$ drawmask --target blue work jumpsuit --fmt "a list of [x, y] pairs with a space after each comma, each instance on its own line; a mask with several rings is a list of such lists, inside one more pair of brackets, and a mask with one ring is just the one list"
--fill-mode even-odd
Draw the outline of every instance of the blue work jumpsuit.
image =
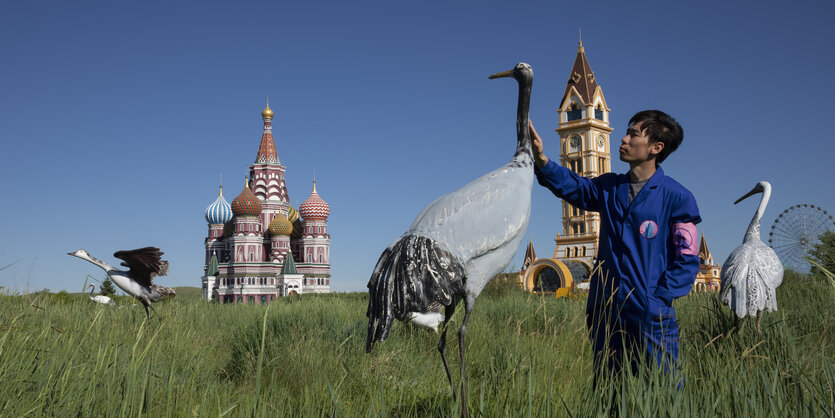
[[689, 293], [699, 269], [697, 234], [695, 225], [701, 221], [695, 198], [689, 191], [658, 168], [633, 200], [629, 201], [630, 178], [628, 174], [606, 173], [594, 178], [582, 177], [551, 160], [541, 169], [535, 169], [538, 182], [575, 207], [600, 213], [599, 247], [591, 280], [587, 309], [587, 323], [595, 355], [595, 367], [598, 371], [604, 363], [610, 372], [619, 372], [621, 357], [625, 349], [630, 353], [634, 372], [642, 358], [654, 358], [659, 365], [669, 371], [677, 362], [679, 331], [672, 300]]

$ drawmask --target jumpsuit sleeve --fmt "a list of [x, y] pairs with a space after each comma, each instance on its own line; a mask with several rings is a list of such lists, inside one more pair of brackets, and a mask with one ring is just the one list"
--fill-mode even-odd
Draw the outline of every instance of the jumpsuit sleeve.
[[673, 300], [689, 293], [699, 270], [698, 241], [697, 229], [695, 225], [701, 221], [698, 208], [695, 199], [691, 193], [685, 190], [675, 202], [671, 213], [669, 242], [667, 243], [668, 253], [668, 264], [663, 277], [659, 281], [655, 295], [669, 305]]
[[585, 210], [599, 212], [599, 202], [600, 190], [599, 177], [591, 179], [584, 177], [578, 175], [569, 169], [554, 162], [554, 160], [549, 160], [547, 164], [540, 169], [534, 164], [534, 170], [539, 184], [549, 189], [553, 194], [562, 199], [567, 201], [574, 206]]

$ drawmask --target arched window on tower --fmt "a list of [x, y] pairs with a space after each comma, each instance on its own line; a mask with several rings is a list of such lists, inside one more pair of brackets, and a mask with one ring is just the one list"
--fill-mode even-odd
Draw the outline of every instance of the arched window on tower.
[[578, 120], [582, 118], [582, 108], [576, 103], [572, 102], [566, 110], [567, 121]]
[[569, 168], [573, 171], [578, 174], [582, 174], [583, 172], [583, 166], [582, 159], [578, 158], [569, 161]]
[[594, 113], [595, 111], [595, 119], [602, 120], [600, 121], [604, 120], [604, 114], [602, 104], [598, 104], [595, 108]]

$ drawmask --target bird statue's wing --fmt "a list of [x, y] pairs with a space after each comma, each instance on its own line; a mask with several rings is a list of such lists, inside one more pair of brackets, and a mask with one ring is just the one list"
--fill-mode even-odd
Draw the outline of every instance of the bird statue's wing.
[[782, 282], [783, 268], [773, 250], [760, 242], [752, 244], [739, 246], [731, 253], [724, 263], [721, 278], [722, 299], [739, 317], [756, 316], [758, 312], [763, 310], [776, 311], [776, 287]]
[[443, 245], [462, 262], [465, 263], [504, 246], [524, 234], [530, 217], [531, 193], [533, 178], [533, 170], [531, 166], [516, 166], [509, 164], [488, 173], [459, 189], [436, 200], [421, 212], [413, 223], [408, 232], [428, 237]]
[[152, 285], [152, 279], [157, 276], [167, 275], [168, 269], [168, 262], [161, 260], [162, 253], [158, 247], [147, 247], [139, 249], [118, 251], [113, 256], [125, 261], [120, 265], [130, 268], [129, 275], [141, 285], [148, 287]]

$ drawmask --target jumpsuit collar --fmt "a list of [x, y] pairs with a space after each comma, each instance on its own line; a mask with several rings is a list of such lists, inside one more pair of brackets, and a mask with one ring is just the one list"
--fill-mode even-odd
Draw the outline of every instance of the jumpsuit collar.
[[627, 212], [647, 198], [651, 190], [658, 186], [665, 174], [659, 165], [654, 173], [636, 196], [633, 198], [631, 204], [629, 200], [630, 177], [628, 173], [622, 176], [623, 180], [619, 185], [617, 191], [617, 197], [620, 202]]

